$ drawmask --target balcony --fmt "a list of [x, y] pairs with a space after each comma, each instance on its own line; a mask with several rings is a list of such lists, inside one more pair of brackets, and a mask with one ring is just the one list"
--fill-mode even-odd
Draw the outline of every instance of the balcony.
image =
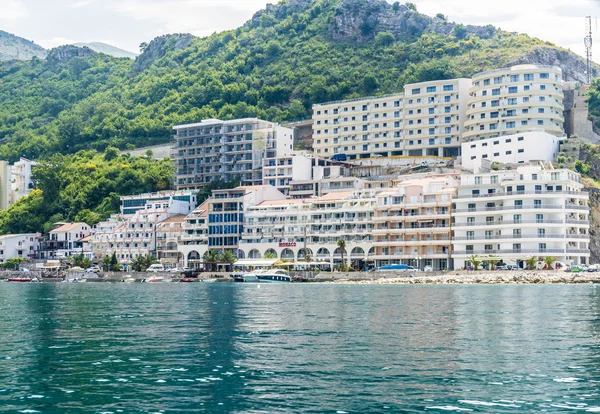
[[[453, 198], [456, 199], [466, 199], [487, 198], [508, 197], [512, 196], [527, 195], [574, 195], [588, 197], [590, 195], [586, 192], [562, 191], [516, 191], [514, 192], [499, 192], [488, 194], [482, 194], [460, 195]], [[466, 185], [475, 185], [470, 183]]]
[[[499, 250], [494, 249], [490, 250], [455, 250], [452, 255], [479, 255], [502, 254], [543, 254], [564, 254], [566, 250], [562, 249], [503, 249]], [[590, 250], [584, 250], [588, 252]]]

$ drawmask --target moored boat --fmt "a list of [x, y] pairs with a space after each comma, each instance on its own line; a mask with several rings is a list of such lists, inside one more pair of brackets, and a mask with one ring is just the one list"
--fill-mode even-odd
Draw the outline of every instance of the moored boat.
[[244, 282], [273, 283], [280, 283], [291, 282], [292, 280], [287, 271], [280, 269], [269, 269], [256, 272], [247, 273], [242, 276]]
[[36, 278], [27, 278], [19, 277], [17, 278], [8, 278], [8, 282], [23, 283], [27, 283], [38, 282], [40, 281]]
[[171, 280], [170, 278], [166, 278], [162, 276], [150, 276], [144, 280], [144, 282], [149, 283], [158, 283], [171, 282]]

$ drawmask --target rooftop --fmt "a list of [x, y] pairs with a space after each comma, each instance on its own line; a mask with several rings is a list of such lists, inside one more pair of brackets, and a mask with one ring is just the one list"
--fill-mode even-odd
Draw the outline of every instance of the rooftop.
[[50, 233], [68, 232], [73, 230], [80, 226], [88, 224], [81, 222], [76, 222], [74, 223], [70, 223], [64, 224], [57, 228], [50, 231]]

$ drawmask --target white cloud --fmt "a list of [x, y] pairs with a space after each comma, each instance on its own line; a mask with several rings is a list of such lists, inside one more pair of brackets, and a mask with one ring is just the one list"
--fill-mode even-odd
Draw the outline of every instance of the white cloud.
[[29, 12], [27, 8], [23, 3], [16, 0], [0, 0], [0, 21], [11, 20], [16, 20], [21, 19], [28, 16]]

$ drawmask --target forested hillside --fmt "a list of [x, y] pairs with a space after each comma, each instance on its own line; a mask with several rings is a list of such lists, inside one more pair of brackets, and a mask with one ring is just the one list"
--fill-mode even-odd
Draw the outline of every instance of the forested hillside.
[[[162, 36], [144, 46], [144, 53], [135, 60], [114, 58], [85, 49], [78, 53], [71, 47], [52, 50], [46, 60], [35, 58], [27, 62], [8, 62], [0, 64], [0, 159], [14, 160], [21, 156], [35, 158], [57, 152], [70, 153], [89, 148], [102, 150], [107, 146], [145, 145], [169, 141], [171, 125], [213, 117], [228, 118], [254, 116], [281, 122], [309, 117], [311, 105], [318, 102], [401, 91], [404, 83], [471, 75], [476, 72], [517, 62], [560, 64], [562, 59], [580, 62], [571, 53], [525, 35], [511, 34], [492, 27], [467, 27], [448, 22], [444, 16], [428, 17], [417, 12], [413, 4], [390, 4], [383, 0], [285, 0], [260, 12], [242, 27], [200, 39], [187, 35]], [[580, 77], [579, 68], [564, 72], [570, 78]]]

